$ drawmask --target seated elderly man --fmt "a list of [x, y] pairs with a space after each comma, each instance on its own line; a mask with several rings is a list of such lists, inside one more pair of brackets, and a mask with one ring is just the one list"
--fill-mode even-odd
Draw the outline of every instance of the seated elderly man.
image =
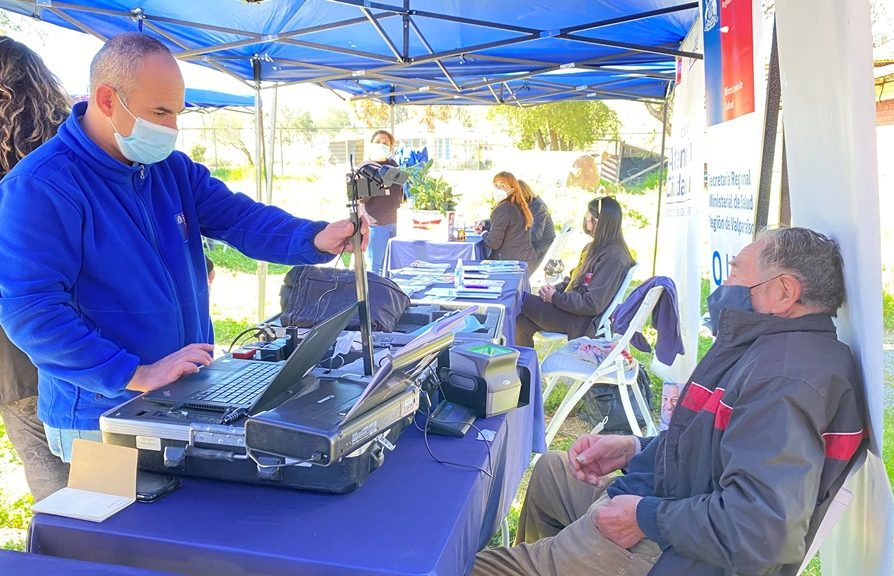
[[[536, 465], [520, 520], [516, 547], [482, 551], [478, 556], [472, 574], [636, 575], [641, 574], [707, 575], [720, 574], [795, 574], [822, 517], [855, 457], [865, 448], [863, 396], [849, 347], [838, 341], [832, 317], [844, 299], [842, 260], [836, 242], [805, 228], [771, 230], [742, 250], [732, 263], [730, 277], [707, 300], [718, 339], [694, 371], [671, 418], [669, 429], [654, 438], [584, 435], [566, 453], [547, 453]], [[624, 475], [605, 477], [622, 468]]]

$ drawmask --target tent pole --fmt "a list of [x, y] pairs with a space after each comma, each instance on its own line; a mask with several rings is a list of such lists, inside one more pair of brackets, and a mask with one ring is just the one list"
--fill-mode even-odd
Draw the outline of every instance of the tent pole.
[[393, 100], [389, 107], [389, 118], [390, 124], [389, 131], [392, 135], [394, 134], [395, 118], [395, 106]]
[[[256, 150], [255, 166], [256, 180], [256, 201], [263, 202], [263, 179], [262, 168], [265, 162], [263, 155], [263, 117], [260, 78], [261, 71], [259, 58], [255, 57], [252, 61], [255, 84], [255, 116]], [[265, 321], [266, 282], [267, 263], [262, 261], [257, 261], [258, 294], [258, 321]]]
[[656, 217], [652, 262], [652, 275], [654, 276], [656, 272], [658, 239], [664, 179], [665, 154], [666, 146], [667, 122], [667, 116], [668, 100], [670, 89], [668, 86], [668, 95], [665, 96], [662, 115], [662, 128], [661, 149], [659, 166], [658, 189], [658, 203]]
[[274, 166], [275, 158], [275, 135], [278, 97], [278, 88], [274, 86], [270, 115], [270, 121], [267, 147], [265, 151], [266, 169], [265, 173], [267, 190], [266, 199], [266, 204], [272, 204]]

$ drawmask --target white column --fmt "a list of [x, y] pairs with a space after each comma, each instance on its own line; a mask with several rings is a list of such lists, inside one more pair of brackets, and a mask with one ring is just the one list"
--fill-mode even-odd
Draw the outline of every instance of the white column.
[[840, 338], [851, 346], [862, 369], [870, 415], [873, 454], [853, 483], [854, 501], [821, 549], [823, 575], [888, 575], [892, 573], [892, 504], [890, 487], [879, 457], [881, 451], [883, 402], [880, 222], [869, 0], [787, 0], [776, 3], [785, 141], [791, 190], [792, 225], [809, 227], [832, 235], [840, 242], [845, 263], [847, 302], [837, 320]]

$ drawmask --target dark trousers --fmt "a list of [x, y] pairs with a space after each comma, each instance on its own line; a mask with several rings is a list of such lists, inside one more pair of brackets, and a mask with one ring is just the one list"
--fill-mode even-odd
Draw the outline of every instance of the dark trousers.
[[520, 346], [533, 347], [533, 336], [535, 332], [542, 330], [568, 334], [569, 323], [576, 323], [580, 322], [580, 317], [560, 309], [536, 295], [532, 294], [525, 294], [521, 312], [516, 320], [516, 328], [515, 345]]
[[27, 482], [35, 501], [39, 501], [57, 490], [66, 486], [68, 479], [69, 465], [64, 463], [50, 451], [42, 422], [38, 418], [36, 414], [37, 396], [30, 396], [20, 400], [0, 405], [0, 415], [6, 427], [6, 432], [18, 455], [23, 464]]

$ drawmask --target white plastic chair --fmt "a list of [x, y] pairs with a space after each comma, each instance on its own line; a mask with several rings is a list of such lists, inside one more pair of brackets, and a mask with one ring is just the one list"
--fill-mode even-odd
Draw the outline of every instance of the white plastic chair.
[[[628, 271], [612, 300], [599, 318], [595, 334], [595, 338], [604, 338], [608, 339], [612, 338], [611, 326], [610, 319], [616, 308], [623, 300], [635, 274], [638, 264], [634, 264]], [[549, 345], [546, 351], [545, 355], [549, 355], [553, 351], [567, 339], [566, 333], [539, 331], [534, 334], [534, 339], [547, 342]]]
[[614, 341], [614, 348], [598, 366], [592, 369], [592, 363], [588, 363], [560, 350], [551, 353], [541, 364], [541, 376], [546, 385], [544, 399], [548, 397], [561, 377], [571, 378], [572, 383], [549, 424], [546, 431], [546, 444], [550, 444], [564, 421], [577, 404], [594, 384], [612, 384], [620, 387], [620, 398], [632, 432], [640, 437], [644, 434], [639, 426], [626, 388], [630, 388], [646, 422], [646, 435], [650, 436], [657, 435], [657, 431], [646, 403], [637, 384], [639, 365], [635, 359], [631, 362], [625, 360], [623, 353], [627, 349], [634, 333], [642, 331], [661, 295], [664, 289], [660, 286], [655, 286], [648, 291], [625, 332]]
[[854, 477], [865, 464], [868, 456], [868, 451], [864, 451], [855, 461], [847, 474], [846, 479], [833, 498], [823, 517], [798, 571], [799, 575], [803, 573], [814, 556], [819, 552], [819, 548], [842, 517], [853, 498], [852, 486]]

